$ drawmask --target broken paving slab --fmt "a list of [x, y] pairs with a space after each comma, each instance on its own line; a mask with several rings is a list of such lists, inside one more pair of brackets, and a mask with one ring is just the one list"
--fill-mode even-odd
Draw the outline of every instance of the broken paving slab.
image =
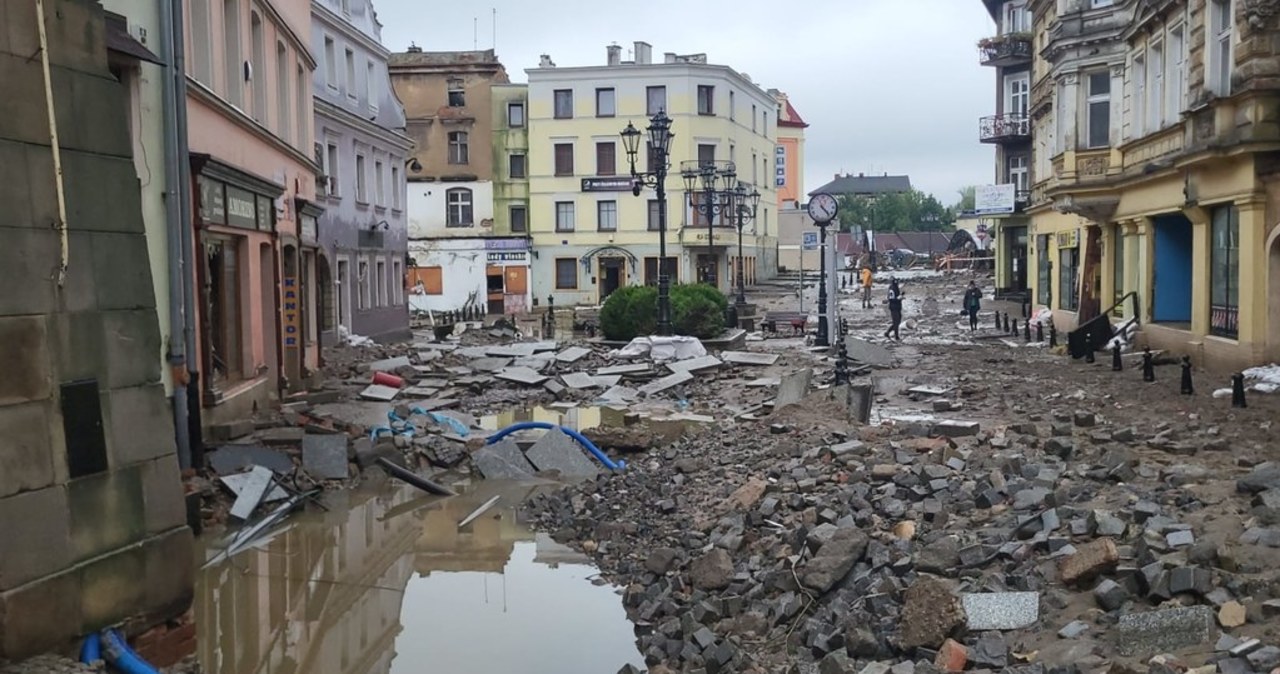
[[776, 377], [767, 377], [763, 378], [759, 378], [746, 383], [745, 386], [749, 388], [761, 388], [778, 386], [780, 383], [780, 378]]
[[651, 396], [679, 385], [695, 379], [691, 373], [682, 371], [672, 374], [649, 383], [639, 389], [640, 394], [647, 396]]
[[566, 386], [573, 389], [578, 390], [602, 386], [596, 377], [583, 372], [574, 372], [561, 375], [561, 379]]
[[402, 356], [388, 359], [374, 361], [368, 364], [369, 371], [374, 372], [393, 372], [402, 367], [411, 367], [412, 363], [408, 357]]
[[267, 492], [274, 482], [274, 474], [272, 470], [264, 466], [256, 465], [247, 475], [237, 498], [230, 510], [230, 515], [240, 520], [245, 521], [251, 517], [253, 512], [263, 500]]
[[283, 426], [263, 429], [256, 433], [256, 438], [261, 442], [268, 445], [295, 445], [302, 441], [305, 432], [303, 428], [294, 426]]
[[1216, 633], [1213, 610], [1205, 605], [1126, 614], [1120, 617], [1115, 630], [1117, 647], [1124, 656], [1150, 656], [1160, 653], [1173, 652], [1189, 647], [1207, 643]]
[[846, 337], [846, 349], [848, 358], [856, 362], [877, 367], [889, 367], [893, 365], [894, 358], [891, 352], [884, 346], [850, 335]]
[[593, 478], [601, 472], [595, 460], [587, 456], [584, 450], [575, 440], [558, 428], [552, 428], [542, 435], [525, 453], [526, 458], [540, 471], [557, 471], [562, 477], [576, 477]]
[[776, 409], [800, 402], [808, 393], [813, 373], [812, 369], [806, 368], [781, 376], [773, 407]]
[[497, 372], [509, 366], [512, 362], [512, 358], [506, 357], [485, 357], [470, 361], [468, 365], [476, 371], [487, 372]]
[[533, 478], [534, 468], [514, 440], [506, 438], [496, 443], [486, 445], [472, 454], [472, 463], [486, 479], [496, 479], [519, 480]]
[[611, 376], [616, 375], [623, 376], [639, 374], [648, 374], [651, 370], [650, 366], [646, 364], [626, 364], [606, 367], [597, 369], [595, 374], [599, 376]]
[[908, 393], [931, 396], [939, 396], [944, 395], [954, 390], [954, 387], [942, 387], [936, 386], [924, 385], [907, 389]]
[[540, 385], [550, 378], [529, 368], [511, 367], [494, 374], [496, 378], [529, 386]]
[[639, 391], [629, 387], [619, 385], [615, 385], [607, 390], [599, 399], [606, 402], [629, 403], [635, 400], [639, 397]]
[[619, 384], [622, 378], [620, 375], [595, 375], [593, 378], [601, 388], [607, 388], [615, 386]]
[[980, 430], [980, 423], [971, 421], [944, 420], [934, 424], [932, 428], [932, 435], [939, 435], [952, 438], [971, 436], [977, 435]]
[[302, 456], [303, 468], [314, 478], [328, 480], [349, 478], [347, 446], [347, 435], [318, 435], [308, 434], [302, 438]]
[[1035, 623], [1039, 617], [1039, 592], [1000, 592], [996, 593], [965, 593], [960, 596], [967, 619], [967, 626], [970, 631], [1003, 630], [1013, 630], [1025, 628]]
[[511, 366], [514, 367], [525, 367], [541, 373], [545, 369], [553, 362], [553, 356], [545, 354], [522, 357], [515, 359]]
[[570, 347], [561, 351], [555, 355], [555, 360], [562, 363], [573, 363], [590, 354], [590, 348], [576, 347]]
[[777, 354], [771, 354], [750, 352], [726, 351], [721, 354], [722, 359], [726, 362], [735, 364], [769, 366], [776, 364], [781, 355]]
[[[237, 497], [241, 494], [249, 479], [250, 474], [247, 472], [243, 473], [228, 475], [219, 477], [219, 480]], [[284, 490], [281, 486], [275, 484], [265, 496], [261, 502], [265, 503], [277, 502], [288, 497], [288, 492]]]
[[694, 372], [714, 368], [723, 365], [723, 361], [716, 357], [710, 355], [706, 355], [695, 358], [671, 362], [665, 366], [673, 372]]
[[292, 472], [295, 466], [291, 458], [285, 453], [259, 445], [244, 445], [232, 444], [219, 447], [208, 455], [207, 459], [214, 471], [221, 475], [229, 475], [241, 472], [253, 466], [264, 466], [278, 473], [284, 474]]
[[381, 385], [370, 385], [360, 392], [359, 396], [363, 399], [384, 402], [388, 402], [394, 399], [400, 393], [400, 389]]
[[459, 344], [444, 342], [413, 342], [412, 347], [417, 350], [430, 350], [444, 352], [451, 352], [459, 348]]

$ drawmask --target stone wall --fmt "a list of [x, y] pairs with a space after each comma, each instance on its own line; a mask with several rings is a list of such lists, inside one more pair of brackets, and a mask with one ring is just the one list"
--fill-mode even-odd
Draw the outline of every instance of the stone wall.
[[[138, 627], [185, 611], [192, 595], [192, 549], [174, 443], [172, 420], [160, 380], [160, 339], [136, 173], [132, 160], [124, 90], [108, 72], [102, 8], [91, 0], [49, 0], [45, 6], [55, 106], [65, 184], [69, 250], [66, 283], [58, 285], [60, 250], [57, 200], [35, 5], [31, 0], [0, 0], [0, 155], [0, 333], [0, 542], [0, 661], [67, 645], [80, 635], [114, 623]], [[154, 170], [160, 171], [161, 157], [152, 157]]]

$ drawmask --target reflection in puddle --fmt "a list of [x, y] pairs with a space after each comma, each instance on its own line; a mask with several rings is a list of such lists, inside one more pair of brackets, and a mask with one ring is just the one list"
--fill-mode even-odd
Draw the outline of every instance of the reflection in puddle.
[[[591, 673], [616, 671], [625, 663], [642, 664], [619, 594], [609, 586], [595, 586], [587, 579], [597, 573], [584, 557], [520, 526], [512, 509], [533, 490], [529, 487], [483, 483], [472, 493], [445, 500], [425, 499], [409, 488], [372, 495], [337, 491], [326, 495], [330, 510], [296, 514], [283, 530], [229, 560], [198, 573], [196, 607], [200, 658], [206, 674], [382, 674], [521, 672]], [[494, 495], [502, 496], [497, 506], [460, 530], [457, 523]]]
[[479, 426], [485, 430], [500, 430], [516, 423], [528, 421], [543, 422], [566, 426], [578, 430], [584, 430], [606, 426], [611, 427], [624, 426], [627, 409], [598, 406], [575, 407], [560, 408], [535, 407], [526, 409], [510, 410], [494, 415], [482, 417], [479, 421]]

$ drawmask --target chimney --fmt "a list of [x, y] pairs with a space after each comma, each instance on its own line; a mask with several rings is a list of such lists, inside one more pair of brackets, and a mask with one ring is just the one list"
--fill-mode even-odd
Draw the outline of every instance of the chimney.
[[643, 41], [634, 41], [634, 57], [636, 65], [647, 65], [651, 64], [652, 45]]
[[664, 55], [664, 63], [668, 64], [672, 64], [677, 63], [677, 55], [672, 52], [665, 52]]
[[551, 57], [547, 54], [542, 54], [540, 57], [539, 67], [546, 68], [555, 67], [555, 63], [552, 61]]
[[618, 66], [621, 62], [621, 57], [622, 47], [616, 44], [607, 46], [607, 66]]
[[416, 43], [411, 42], [410, 46], [407, 49], [407, 53], [422, 53], [421, 47], [417, 46]]

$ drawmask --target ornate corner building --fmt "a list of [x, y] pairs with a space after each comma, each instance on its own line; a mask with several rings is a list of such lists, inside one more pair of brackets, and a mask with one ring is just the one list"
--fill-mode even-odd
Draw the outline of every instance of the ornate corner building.
[[1027, 212], [1031, 217], [1030, 283], [1034, 305], [1052, 308], [1059, 329], [1069, 329], [1109, 312], [1113, 322], [1137, 319], [1144, 342], [1214, 366], [1236, 368], [1280, 356], [1280, 169], [1280, 41], [1280, 0], [1029, 0], [1033, 51], [1029, 113], [1032, 143], [1032, 185]]

